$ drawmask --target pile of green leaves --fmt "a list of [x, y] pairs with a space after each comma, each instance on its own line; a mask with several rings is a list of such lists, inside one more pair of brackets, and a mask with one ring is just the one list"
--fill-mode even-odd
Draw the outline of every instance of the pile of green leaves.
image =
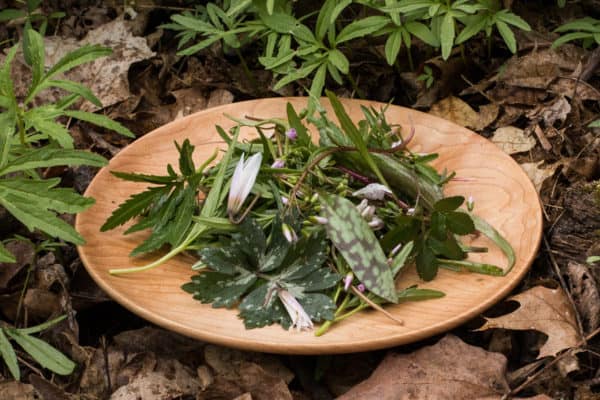
[[[502, 275], [514, 265], [514, 254], [511, 247], [491, 226], [461, 207], [466, 200], [461, 196], [443, 198], [442, 187], [454, 174], [446, 172], [440, 174], [429, 164], [437, 155], [414, 154], [405, 146], [410, 137], [401, 135], [400, 127], [387, 123], [384, 111], [363, 107], [364, 120], [354, 124], [333, 93], [327, 93], [340, 125], [336, 124], [322, 108], [316, 115], [297, 113], [288, 103], [286, 119], [238, 120], [239, 125], [229, 132], [216, 128], [228, 146], [226, 154], [214, 167], [208, 167], [214, 156], [197, 169], [192, 160], [193, 147], [187, 140], [177, 147], [180, 154], [178, 174], [170, 164], [165, 176], [111, 172], [122, 179], [150, 184], [145, 191], [133, 195], [115, 210], [102, 229], [107, 230], [134, 220], [126, 234], [150, 227], [152, 234], [133, 251], [132, 255], [142, 255], [166, 246], [171, 249], [158, 260], [146, 266], [111, 270], [113, 274], [141, 271], [154, 267], [183, 251], [196, 252], [199, 261], [192, 267], [200, 273], [182, 287], [201, 302], [227, 308], [238, 307], [247, 329], [277, 323], [287, 328], [297, 322], [286, 310], [282, 294], [291, 294], [314, 322], [326, 321], [316, 333], [324, 333], [332, 323], [348, 317], [367, 307], [379, 308], [380, 304], [440, 297], [442, 292], [411, 287], [398, 290], [395, 283], [403, 270], [413, 264], [424, 281], [434, 280], [439, 268], [465, 270], [492, 275]], [[233, 178], [234, 170], [243, 165], [241, 156], [261, 153], [262, 162], [252, 189], [253, 200], [244, 201], [245, 210], [228, 211], [228, 197], [237, 192]], [[462, 244], [459, 237], [476, 231], [488, 236], [506, 253], [509, 266], [504, 270], [496, 266], [472, 262], [467, 259], [468, 252], [476, 250]], [[240, 143], [237, 138], [241, 126], [255, 127], [257, 134], [256, 140]], [[319, 143], [312, 143], [306, 124], [312, 124], [319, 132]], [[361, 195], [383, 186], [385, 193]]]
[[172, 22], [162, 27], [178, 32], [180, 48], [199, 39], [197, 43], [183, 49], [178, 54], [187, 55], [193, 54], [217, 42], [237, 53], [249, 73], [240, 49], [250, 44], [263, 50], [258, 60], [265, 69], [273, 72], [279, 79], [274, 87], [275, 91], [292, 82], [311, 77], [309, 93], [314, 99], [321, 96], [327, 77], [340, 84], [347, 80], [354, 85], [348, 56], [352, 53], [351, 41], [375, 42], [381, 37], [385, 37], [384, 58], [389, 65], [397, 64], [400, 51], [405, 45], [408, 62], [414, 70], [410, 47], [415, 39], [441, 51], [443, 60], [449, 59], [453, 49], [483, 32], [491, 49], [493, 32], [497, 31], [509, 50], [514, 54], [518, 48], [512, 28], [529, 31], [530, 27], [524, 20], [507, 9], [502, 9], [500, 0], [346, 0], [342, 1], [334, 0], [306, 4], [289, 0], [232, 0], [212, 3], [197, 7], [196, 11], [172, 15]]
[[[17, 98], [11, 76], [11, 67], [19, 48], [18, 44], [10, 48], [3, 64], [0, 68], [0, 204], [31, 231], [36, 229], [52, 237], [76, 244], [83, 244], [84, 240], [68, 223], [58, 217], [57, 213], [78, 213], [93, 205], [93, 199], [83, 197], [70, 188], [59, 188], [60, 178], [43, 179], [41, 172], [45, 167], [89, 165], [97, 167], [105, 165], [106, 160], [98, 154], [74, 149], [73, 139], [64, 123], [70, 118], [81, 120], [133, 137], [129, 130], [105, 116], [73, 109], [73, 105], [82, 98], [100, 107], [100, 102], [88, 88], [76, 82], [60, 78], [61, 74], [79, 65], [110, 54], [111, 50], [100, 46], [85, 46], [67, 54], [49, 69], [45, 68], [45, 53], [43, 36], [29, 26], [25, 27], [21, 46], [24, 58], [31, 71], [32, 78], [25, 98]], [[50, 88], [62, 89], [68, 94], [56, 102], [34, 106], [34, 100], [39, 93]], [[15, 262], [14, 257], [0, 242], [0, 262]]]

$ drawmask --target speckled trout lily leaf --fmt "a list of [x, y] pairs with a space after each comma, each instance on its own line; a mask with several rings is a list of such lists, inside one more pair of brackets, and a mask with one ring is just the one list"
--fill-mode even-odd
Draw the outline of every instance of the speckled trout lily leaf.
[[378, 296], [390, 302], [398, 302], [392, 272], [387, 263], [387, 259], [377, 239], [352, 202], [340, 196], [333, 195], [324, 197], [324, 215], [328, 222], [325, 225], [328, 236], [344, 258], [358, 279], [372, 292]]

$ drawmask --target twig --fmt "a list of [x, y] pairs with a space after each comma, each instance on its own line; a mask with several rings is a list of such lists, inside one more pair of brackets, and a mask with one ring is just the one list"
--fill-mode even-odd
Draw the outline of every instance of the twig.
[[375, 303], [366, 296], [359, 290], [354, 286], [351, 287], [355, 295], [356, 295], [372, 307], [400, 325], [404, 325], [403, 321], [395, 317], [394, 316], [379, 305]]
[[107, 345], [105, 336], [100, 337], [100, 342], [103, 354], [104, 364], [104, 368], [106, 376], [107, 382], [108, 393], [112, 393], [113, 392], [110, 374], [110, 370], [108, 354]]

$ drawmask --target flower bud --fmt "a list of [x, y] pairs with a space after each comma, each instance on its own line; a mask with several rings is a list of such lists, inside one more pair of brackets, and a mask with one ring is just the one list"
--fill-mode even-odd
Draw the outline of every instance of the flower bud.
[[284, 236], [289, 243], [295, 243], [298, 239], [298, 237], [295, 231], [294, 231], [292, 227], [285, 223], [283, 223], [282, 226], [282, 231]]
[[297, 139], [297, 132], [295, 128], [291, 128], [285, 132], [286, 137], [291, 140], [293, 141]]

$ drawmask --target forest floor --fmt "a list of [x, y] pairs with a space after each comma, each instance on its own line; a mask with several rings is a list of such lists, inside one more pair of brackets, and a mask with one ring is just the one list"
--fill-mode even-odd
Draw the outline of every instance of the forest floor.
[[[37, 252], [32, 244], [14, 241], [7, 246], [18, 258], [18, 263], [0, 265], [0, 319], [19, 326], [31, 325], [65, 313], [69, 318], [40, 336], [78, 363], [75, 373], [66, 377], [54, 376], [32, 364], [25, 353], [19, 353], [23, 374], [21, 382], [13, 381], [4, 366], [0, 366], [0, 399], [256, 399], [323, 399], [474, 398], [600, 399], [600, 264], [586, 264], [586, 258], [600, 253], [600, 129], [586, 126], [600, 117], [600, 48], [587, 50], [572, 44], [550, 49], [557, 36], [550, 30], [599, 6], [594, 2], [577, 2], [562, 9], [537, 2], [514, 2], [519, 14], [532, 25], [532, 33], [517, 32], [519, 52], [514, 56], [497, 41], [489, 58], [484, 41], [470, 43], [463, 58], [458, 50], [446, 61], [416, 43], [412, 49], [416, 71], [401, 65], [402, 73], [381, 63], [382, 44], [370, 43], [355, 47], [350, 68], [363, 98], [415, 108], [453, 121], [491, 139], [518, 162], [534, 182], [543, 206], [544, 226], [542, 243], [529, 274], [514, 291], [515, 301], [499, 304], [486, 312], [503, 329], [475, 330], [484, 323], [483, 315], [447, 333], [417, 343], [387, 350], [334, 356], [280, 356], [239, 351], [189, 339], [148, 323], [111, 300], [89, 277], [73, 245]], [[67, 48], [96, 39], [115, 51], [98, 70], [95, 64], [79, 67], [70, 78], [88, 85], [106, 107], [101, 112], [127, 125], [139, 137], [173, 120], [210, 107], [254, 98], [304, 95], [300, 84], [292, 84], [274, 93], [271, 74], [261, 69], [251, 48], [245, 56], [260, 88], [251, 84], [237, 58], [214, 46], [192, 57], [178, 56], [173, 32], [159, 28], [173, 11], [166, 7], [138, 5], [134, 19], [117, 6], [89, 5], [87, 1], [66, 1], [67, 16], [50, 29], [45, 42], [50, 61]], [[78, 148], [96, 151], [109, 159], [130, 143], [130, 139], [81, 123], [69, 126]], [[91, 167], [49, 169], [45, 175], [62, 177], [62, 183], [83, 192], [97, 171]], [[0, 230], [3, 239], [18, 234], [40, 241], [1, 209]], [[19, 34], [19, 23], [0, 25], [0, 42]], [[327, 85], [341, 97], [358, 97], [353, 87]], [[433, 71], [434, 81], [429, 89], [418, 78], [427, 64]], [[23, 63], [12, 72], [17, 85], [28, 72]], [[526, 320], [536, 329], [524, 329], [518, 320]]]

